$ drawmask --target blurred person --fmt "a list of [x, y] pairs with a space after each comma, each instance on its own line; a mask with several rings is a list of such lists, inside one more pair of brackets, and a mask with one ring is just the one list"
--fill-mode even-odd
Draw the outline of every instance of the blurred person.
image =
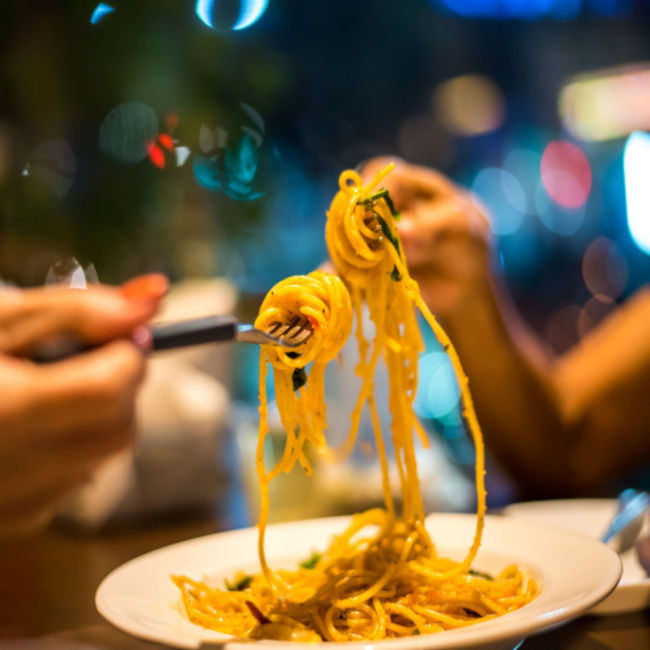
[[[130, 445], [133, 439], [136, 390], [144, 376], [144, 355], [132, 341], [140, 329], [155, 313], [168, 285], [165, 276], [147, 275], [135, 279], [118, 288], [97, 286], [83, 290], [53, 288], [4, 291], [0, 293], [0, 477], [0, 538], [24, 535], [43, 527], [53, 517], [62, 498], [86, 482], [97, 468], [114, 454]], [[97, 347], [76, 357], [48, 364], [37, 364], [26, 358], [38, 343], [58, 337], [70, 335]]]
[[[397, 224], [411, 275], [418, 282], [424, 299], [452, 340], [463, 363], [488, 448], [519, 485], [522, 497], [564, 496], [596, 493], [610, 480], [620, 478], [650, 462], [650, 421], [644, 408], [650, 391], [650, 337], [647, 331], [650, 320], [650, 291], [643, 288], [570, 351], [555, 357], [521, 319], [491, 266], [490, 225], [478, 205], [464, 191], [433, 170], [396, 160], [396, 169], [383, 181], [402, 217]], [[367, 180], [393, 159], [375, 158], [364, 164], [363, 175]]]

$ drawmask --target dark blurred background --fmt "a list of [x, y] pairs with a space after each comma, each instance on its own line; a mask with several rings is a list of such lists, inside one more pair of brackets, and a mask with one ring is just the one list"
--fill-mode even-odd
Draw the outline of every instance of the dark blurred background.
[[[650, 124], [650, 3], [644, 0], [376, 0], [372, 2], [261, 0], [114, 1], [110, 2], [3, 2], [0, 11], [0, 277], [20, 285], [41, 285], [51, 265], [74, 257], [85, 267], [92, 262], [101, 281], [116, 282], [141, 271], [163, 270], [175, 279], [199, 275], [228, 275], [243, 292], [261, 293], [282, 276], [314, 268], [324, 256], [323, 220], [339, 171], [377, 153], [391, 153], [438, 168], [474, 190], [492, 210], [504, 274], [528, 320], [561, 351], [647, 278], [649, 241], [642, 227], [649, 215], [633, 179], [648, 171], [649, 144], [642, 132]], [[630, 228], [632, 194], [636, 197], [638, 233]], [[627, 192], [624, 165], [626, 145], [630, 161]]]
[[76, 264], [103, 282], [116, 283], [143, 271], [164, 271], [174, 280], [225, 275], [252, 304], [276, 281], [290, 274], [308, 272], [325, 259], [324, 213], [336, 189], [338, 172], [374, 154], [388, 153], [438, 168], [474, 191], [490, 209], [497, 242], [496, 260], [526, 320], [559, 352], [566, 350], [650, 277], [650, 119], [650, 4], [649, 0], [376, 0], [367, 2], [271, 0], [112, 0], [108, 2], [2, 2], [0, 9], [0, 276], [6, 284], [42, 285], [49, 271]]

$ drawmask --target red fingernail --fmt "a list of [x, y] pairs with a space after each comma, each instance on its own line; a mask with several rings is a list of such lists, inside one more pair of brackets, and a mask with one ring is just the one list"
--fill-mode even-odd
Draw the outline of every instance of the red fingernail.
[[158, 299], [165, 295], [168, 289], [169, 283], [167, 277], [161, 274], [153, 273], [137, 277], [125, 283], [121, 287], [122, 296], [130, 300], [153, 299]]

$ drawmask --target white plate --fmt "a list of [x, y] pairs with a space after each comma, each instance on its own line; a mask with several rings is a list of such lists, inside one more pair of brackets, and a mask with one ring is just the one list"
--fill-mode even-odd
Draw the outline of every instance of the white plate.
[[[547, 501], [525, 502], [510, 505], [504, 509], [504, 514], [527, 520], [561, 526], [571, 530], [581, 532], [597, 540], [604, 531], [616, 511], [616, 499], [568, 499]], [[623, 573], [618, 586], [608, 598], [592, 609], [588, 613], [600, 615], [638, 611], [650, 606], [650, 579], [638, 562], [635, 551], [633, 549], [621, 554]], [[644, 533], [650, 529], [650, 523], [646, 515]]]
[[[587, 537], [563, 529], [501, 516], [487, 516], [482, 546], [474, 564], [476, 569], [494, 572], [514, 562], [531, 571], [542, 585], [541, 595], [518, 611], [473, 626], [429, 635], [373, 642], [328, 645], [360, 646], [365, 650], [382, 647], [390, 650], [479, 648], [493, 650], [511, 648], [528, 635], [557, 625], [579, 615], [606, 597], [614, 588], [620, 578], [621, 564], [618, 555], [605, 546]], [[178, 590], [169, 578], [170, 574], [185, 574], [197, 578], [207, 575], [214, 578], [232, 577], [236, 570], [257, 570], [257, 528], [249, 528], [194, 539], [157, 550], [130, 561], [109, 574], [100, 585], [96, 595], [96, 607], [106, 619], [127, 633], [180, 648], [198, 648], [203, 640], [222, 642], [229, 637], [192, 624], [183, 614]], [[266, 547], [271, 566], [294, 566], [316, 549], [326, 547], [332, 535], [341, 532], [349, 520], [346, 516], [273, 525], [268, 529]], [[426, 520], [440, 553], [459, 559], [466, 553], [473, 536], [475, 516], [460, 514], [436, 514]], [[304, 644], [273, 642], [273, 646], [285, 650], [314, 649]], [[250, 650], [250, 643], [231, 643], [226, 644], [229, 650]]]

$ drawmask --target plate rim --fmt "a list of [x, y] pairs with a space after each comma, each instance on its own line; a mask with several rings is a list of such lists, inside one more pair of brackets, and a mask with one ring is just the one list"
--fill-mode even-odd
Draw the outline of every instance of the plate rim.
[[[515, 517], [529, 521], [537, 521], [533, 519], [527, 519], [527, 512], [530, 508], [530, 516], [534, 517], [534, 511], [541, 509], [550, 509], [572, 504], [577, 507], [586, 505], [595, 509], [599, 507], [611, 507], [615, 505], [617, 499], [610, 497], [575, 497], [577, 498], [532, 500], [511, 503], [500, 509], [503, 515], [509, 517]], [[650, 574], [646, 577], [636, 579], [618, 584], [605, 602], [599, 603], [591, 613], [597, 615], [621, 614], [630, 612], [639, 611], [638, 607], [628, 605], [624, 606], [616, 602], [617, 597], [621, 600], [629, 596], [633, 597], [640, 591], [644, 592], [646, 602], [650, 597]], [[650, 512], [647, 516], [646, 530], [650, 529]], [[568, 529], [560, 523], [555, 524], [548, 521], [548, 525], [554, 525]], [[592, 535], [584, 533], [592, 539], [596, 539]], [[621, 579], [626, 578], [623, 571]]]
[[[591, 537], [557, 526], [526, 520], [526, 527], [562, 537], [577, 539], [603, 554], [603, 558], [609, 557], [611, 564], [608, 568], [609, 580], [604, 581], [579, 603], [565, 606], [544, 616], [544, 624], [540, 625], [538, 615], [531, 619], [514, 620], [505, 631], [502, 627], [490, 628], [472, 626], [451, 630], [444, 638], [432, 633], [426, 648], [445, 649], [468, 648], [477, 643], [481, 645], [502, 641], [517, 640], [554, 628], [578, 616], [605, 599], [614, 591], [622, 573], [622, 564], [619, 556], [612, 550]], [[181, 547], [204, 543], [211, 539], [215, 540], [257, 533], [257, 526], [244, 528], [212, 533], [180, 541], [152, 550], [126, 561], [106, 575], [97, 588], [95, 595], [95, 605], [99, 613], [111, 624], [129, 634], [139, 638], [189, 649], [199, 648], [204, 643], [213, 643], [233, 649], [245, 645], [250, 649], [250, 641], [243, 642], [232, 637], [222, 636], [218, 638], [210, 636], [211, 631], [196, 625], [197, 637], [171, 632], [166, 634], [147, 630], [125, 621], [119, 616], [117, 621], [105, 599], [112, 582], [131, 571], [133, 566], [159, 555], [163, 555], [176, 551]], [[328, 647], [371, 648], [398, 646], [403, 650], [412, 650], [423, 647], [421, 638], [402, 637], [398, 639], [356, 642], [328, 642]], [[271, 524], [267, 528], [268, 534], [306, 524], [332, 526], [343, 525], [350, 520], [351, 515], [316, 518]], [[476, 522], [476, 515], [469, 513], [434, 513], [426, 517], [427, 527], [431, 520], [450, 519], [457, 522]], [[504, 522], [522, 523], [513, 517], [497, 514], [489, 514], [485, 516], [486, 524], [494, 521], [493, 526], [510, 525]], [[304, 645], [293, 642], [279, 642], [263, 641], [276, 647], [289, 645], [297, 650]], [[500, 554], [497, 549], [481, 546], [487, 553]], [[510, 613], [515, 616], [524, 609]]]

